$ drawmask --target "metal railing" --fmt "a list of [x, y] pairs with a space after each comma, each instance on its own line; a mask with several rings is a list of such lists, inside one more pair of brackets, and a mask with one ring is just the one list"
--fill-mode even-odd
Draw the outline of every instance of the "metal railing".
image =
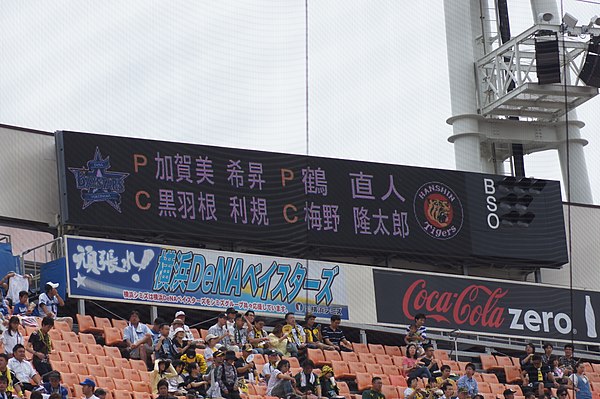
[[30, 288], [36, 291], [40, 288], [39, 286], [41, 266], [46, 263], [55, 260], [64, 256], [63, 237], [60, 237], [48, 242], [26, 250], [20, 256], [20, 273], [24, 275], [27, 274], [31, 274], [33, 278], [32, 279]]
[[10, 244], [11, 242], [11, 235], [3, 233], [0, 233], [0, 242], [6, 242]]

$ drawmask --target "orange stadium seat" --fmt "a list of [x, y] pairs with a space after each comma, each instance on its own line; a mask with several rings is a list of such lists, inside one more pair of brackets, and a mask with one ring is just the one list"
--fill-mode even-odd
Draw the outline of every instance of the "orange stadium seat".
[[51, 363], [54, 363], [56, 361], [61, 361], [62, 359], [60, 355], [60, 352], [56, 351], [49, 353], [49, 359]]
[[131, 368], [136, 370], [141, 371], [147, 372], [147, 367], [144, 361], [140, 360], [130, 359]]
[[497, 399], [495, 394], [487, 392], [480, 392], [480, 393], [484, 398], [485, 399]]
[[475, 373], [473, 376], [473, 377], [478, 383], [480, 382], [484, 382], [483, 377], [483, 375], [486, 373]]
[[70, 332], [72, 331], [70, 325], [66, 321], [62, 320], [55, 320], [54, 325], [54, 329], [59, 330], [63, 332]]
[[132, 399], [132, 395], [131, 395], [130, 391], [126, 390], [116, 389], [113, 391], [113, 395], [114, 399]]
[[80, 343], [80, 341], [79, 337], [75, 332], [71, 331], [64, 331], [60, 334], [62, 334], [63, 341], [64, 341], [71, 343]]
[[366, 369], [365, 364], [358, 362], [349, 362], [347, 363], [350, 373], [355, 375], [359, 373], [367, 373]]
[[373, 354], [385, 354], [385, 350], [383, 346], [384, 345], [376, 344], [368, 344], [369, 352]]
[[346, 382], [341, 381], [336, 383], [339, 389], [339, 394], [342, 396], [346, 396], [350, 394], [350, 390]]
[[89, 371], [86, 364], [82, 363], [70, 363], [69, 365], [71, 372], [82, 375], [85, 375], [89, 374]]
[[91, 354], [79, 354], [78, 356], [80, 360], [80, 362], [90, 365], [97, 365], [98, 363], [97, 358], [95, 355]]
[[52, 346], [54, 350], [61, 353], [66, 352], [70, 352], [71, 350], [69, 343], [65, 341], [56, 341], [52, 340]]
[[366, 344], [358, 343], [352, 343], [354, 352], [359, 353], [369, 353], [369, 349], [367, 345]]
[[[122, 371], [122, 366], [115, 366], [113, 367], [109, 366], [105, 366], [105, 370], [106, 376], [115, 379], [124, 379], [124, 376]], [[121, 389], [125, 389], [123, 388], [118, 388]]]
[[94, 319], [90, 315], [85, 315], [77, 314], [76, 317], [79, 328], [80, 335], [81, 333], [98, 334], [103, 334], [103, 329], [96, 326]]
[[111, 390], [116, 390], [115, 385], [113, 379], [109, 377], [96, 377], [96, 381], [98, 386], [99, 387]]
[[[131, 381], [131, 386], [132, 384], [133, 391], [140, 392], [152, 393], [152, 390], [150, 386], [147, 382], [135, 381]], [[255, 384], [247, 384], [251, 386]]]
[[343, 360], [347, 362], [359, 362], [360, 360], [357, 354], [353, 352], [340, 352], [340, 353], [342, 360]]
[[478, 391], [481, 393], [492, 393], [489, 383], [485, 382], [479, 382], [478, 385]]
[[102, 365], [88, 364], [87, 366], [90, 374], [96, 376], [102, 377], [106, 377], [105, 367]]
[[[62, 335], [62, 331], [53, 329], [48, 332], [48, 334], [53, 342], [59, 341], [63, 341]], [[26, 327], [26, 331], [28, 334], [26, 335], [32, 335], [30, 334], [38, 329], [35, 327]]]
[[332, 367], [334, 371], [334, 377], [337, 379], [353, 379], [356, 377], [355, 374], [350, 372], [349, 368], [347, 363], [343, 361], [339, 361], [333, 360], [332, 363]]
[[72, 351], [78, 354], [84, 354], [84, 355], [88, 353], [87, 349], [87, 345], [77, 342], [69, 342], [69, 345]]
[[369, 373], [357, 373], [356, 376], [357, 389], [361, 392], [367, 389], [370, 389], [372, 384], [371, 379], [372, 381], [372, 375]]
[[406, 388], [407, 387], [400, 386], [396, 386], [396, 389], [398, 393], [398, 397], [401, 399], [405, 399], [404, 392]]
[[112, 326], [119, 329], [124, 330], [128, 325], [129, 324], [127, 320], [117, 319], [112, 319]]
[[104, 346], [104, 351], [106, 355], [106, 356], [110, 356], [112, 358], [122, 358], [121, 353], [119, 349], [115, 347], [109, 346]]
[[523, 396], [524, 396], [524, 394], [520, 385], [516, 384], [505, 384], [506, 389], [510, 389], [516, 391], [516, 395]]
[[493, 355], [485, 354], [480, 354], [480, 358], [483, 370], [490, 372], [498, 368], [498, 364], [495, 357]]
[[79, 339], [80, 342], [87, 345], [92, 345], [96, 344], [96, 339], [95, 341], [94, 335], [86, 333], [81, 333], [81, 331], [78, 335]]
[[402, 356], [402, 352], [399, 346], [391, 346], [385, 345], [384, 348], [387, 355], [392, 356]]
[[308, 348], [307, 350], [308, 358], [314, 362], [317, 367], [319, 367], [325, 365], [331, 365], [331, 362], [326, 360], [322, 350], [320, 349], [316, 349]]
[[375, 355], [377, 363], [381, 365], [392, 365], [394, 364], [391, 356], [383, 354], [377, 354]]
[[482, 373], [481, 376], [483, 381], [490, 383], [499, 383], [498, 379], [496, 375], [491, 373]]
[[[496, 360], [499, 367], [502, 368], [505, 366], [514, 366], [511, 358], [507, 356], [496, 356]], [[520, 368], [520, 365], [516, 365], [519, 366]]]
[[129, 360], [124, 358], [113, 358], [114, 367], [122, 369], [129, 368], [131, 368], [131, 364]]
[[404, 358], [404, 356], [393, 356], [392, 358], [394, 365], [395, 365], [400, 368], [404, 367], [403, 366]]
[[387, 399], [399, 399], [399, 395], [397, 390], [395, 386], [387, 385], [383, 385], [382, 388], [381, 392], [385, 397]]
[[498, 383], [491, 383], [490, 381], [489, 385], [492, 393], [499, 395], [502, 395], [505, 388], [504, 384]]
[[445, 360], [450, 360], [450, 358], [448, 353], [446, 350], [438, 349], [436, 350], [434, 350], [434, 356], [436, 359]]
[[521, 373], [519, 368], [515, 366], [506, 366], [505, 365], [504, 370], [506, 381], [509, 384], [515, 384], [520, 383], [522, 382], [522, 378]]
[[128, 368], [124, 368], [120, 371], [122, 371], [123, 375], [124, 378], [129, 380], [133, 382], [133, 381], [140, 382], [142, 381], [141, 378], [139, 371]]
[[389, 375], [391, 385], [401, 387], [406, 388], [407, 386], [406, 378], [400, 375]]
[[71, 371], [68, 363], [64, 361], [52, 361], [51, 364], [53, 369], [61, 373], [61, 374], [66, 373], [70, 373]]
[[200, 334], [198, 330], [193, 328], [190, 330], [194, 339], [194, 340], [198, 340], [203, 339]]
[[358, 356], [360, 361], [364, 363], [368, 363], [372, 364], [376, 363], [376, 360], [375, 355], [374, 355], [370, 353], [360, 353], [359, 351]]
[[61, 350], [61, 356], [62, 360], [70, 364], [71, 363], [79, 363], [79, 358], [77, 354], [68, 350]]
[[151, 393], [143, 392], [134, 392], [136, 391], [132, 392], [133, 399], [153, 399], [153, 397]]
[[112, 327], [105, 327], [103, 328], [104, 332], [104, 336], [105, 340], [107, 346], [111, 346], [120, 345], [123, 341], [123, 339], [122, 330]]
[[323, 352], [325, 360], [330, 362], [335, 361], [342, 361], [342, 357], [341, 357], [340, 353], [334, 350], [325, 350]]
[[[71, 387], [73, 387], [74, 397], [81, 398], [85, 397], [83, 393], [82, 387], [78, 382]], [[108, 395], [107, 394], [107, 399], [108, 399]]]
[[104, 329], [109, 327], [111, 328], [113, 327], [112, 324], [108, 318], [105, 318], [94, 316], [94, 319], [96, 327]]
[[61, 372], [61, 379], [63, 384], [70, 386], [77, 384], [78, 384], [82, 381], [79, 379], [77, 374], [69, 372]]
[[104, 348], [100, 345], [96, 344], [87, 344], [87, 352], [90, 354], [97, 356], [105, 356], [105, 352]]
[[108, 356], [96, 356], [97, 362], [98, 364], [106, 366], [114, 366], [113, 359], [112, 357]]
[[204, 329], [199, 329], [201, 337], [205, 340], [207, 335], [208, 335], [208, 330]]
[[381, 366], [382, 365], [376, 364], [365, 363], [365, 367], [367, 372], [376, 375], [382, 375], [384, 374]]
[[382, 369], [385, 374], [390, 376], [393, 375], [402, 375], [401, 371], [397, 366], [393, 365], [382, 365]]
[[117, 390], [125, 390], [131, 392], [134, 390], [130, 381], [125, 379], [121, 379], [113, 378], [113, 381]]

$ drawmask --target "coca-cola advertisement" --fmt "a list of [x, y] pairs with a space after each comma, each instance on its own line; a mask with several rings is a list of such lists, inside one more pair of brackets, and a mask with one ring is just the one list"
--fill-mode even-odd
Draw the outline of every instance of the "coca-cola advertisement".
[[373, 274], [376, 298], [377, 317], [378, 323], [405, 325], [413, 323], [415, 314], [422, 313], [427, 316], [427, 327], [437, 329], [459, 329], [466, 332], [475, 332], [523, 337], [571, 340], [578, 342], [598, 343], [596, 320], [596, 313], [600, 308], [600, 292], [577, 290], [571, 291], [565, 288], [551, 287], [538, 284], [510, 282], [499, 280], [471, 278], [464, 276], [403, 272], [374, 269]]

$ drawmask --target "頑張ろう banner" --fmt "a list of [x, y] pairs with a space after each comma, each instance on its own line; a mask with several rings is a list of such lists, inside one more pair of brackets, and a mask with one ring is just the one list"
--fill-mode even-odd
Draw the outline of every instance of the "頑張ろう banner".
[[344, 272], [338, 264], [333, 263], [179, 247], [68, 236], [66, 240], [69, 296], [77, 298], [123, 301], [163, 306], [167, 305], [219, 310], [232, 306], [240, 311], [253, 310], [258, 313], [282, 315], [288, 312], [301, 314], [310, 313], [327, 318], [335, 314], [347, 320], [349, 316]]

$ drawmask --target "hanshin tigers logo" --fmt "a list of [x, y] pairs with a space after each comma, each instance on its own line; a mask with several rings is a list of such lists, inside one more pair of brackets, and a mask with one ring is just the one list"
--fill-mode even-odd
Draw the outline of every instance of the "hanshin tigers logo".
[[463, 221], [463, 211], [461, 202], [459, 198], [451, 188], [444, 184], [439, 182], [428, 182], [419, 188], [414, 198], [414, 208], [415, 216], [420, 226], [427, 234], [436, 239], [445, 240], [455, 237], [459, 232], [462, 227]]

